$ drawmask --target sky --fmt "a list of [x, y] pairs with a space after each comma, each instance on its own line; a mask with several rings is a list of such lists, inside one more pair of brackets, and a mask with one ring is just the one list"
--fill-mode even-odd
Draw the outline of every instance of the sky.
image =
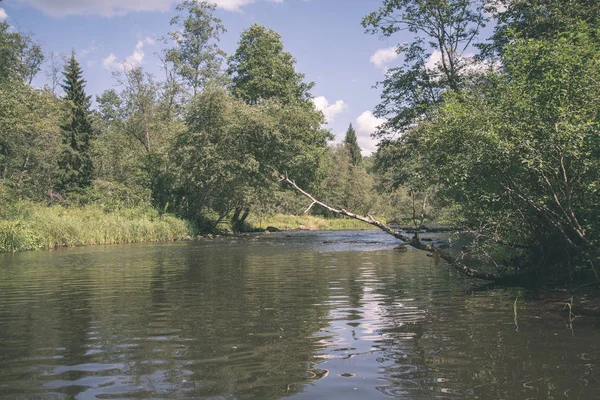
[[[376, 149], [376, 143], [370, 136], [382, 121], [372, 115], [373, 110], [380, 100], [380, 89], [374, 87], [377, 82], [384, 79], [386, 69], [398, 66], [400, 59], [394, 50], [397, 44], [410, 41], [411, 37], [398, 35], [387, 38], [366, 34], [361, 24], [362, 18], [379, 7], [381, 1], [375, 0], [213, 0], [218, 6], [216, 16], [222, 19], [227, 31], [221, 38], [220, 47], [229, 55], [235, 51], [241, 32], [256, 23], [272, 28], [281, 35], [285, 50], [291, 53], [297, 61], [296, 70], [306, 75], [306, 80], [316, 82], [312, 92], [315, 104], [324, 114], [328, 122], [326, 126], [335, 136], [337, 141], [342, 140], [350, 122], [355, 127], [362, 152], [366, 156]], [[73, 48], [84, 71], [88, 93], [94, 96], [117, 85], [111, 73], [121, 68], [123, 61], [139, 66], [161, 78], [159, 64], [156, 54], [160, 48], [160, 39], [171, 30], [169, 22], [175, 13], [176, 0], [5, 0], [0, 3], [0, 20], [4, 20], [19, 31], [32, 33], [48, 55], [52, 52], [68, 54]], [[41, 87], [47, 82], [46, 65], [35, 82]]]

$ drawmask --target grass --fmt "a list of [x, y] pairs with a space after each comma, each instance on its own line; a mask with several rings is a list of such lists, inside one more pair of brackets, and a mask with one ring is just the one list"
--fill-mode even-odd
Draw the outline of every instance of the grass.
[[271, 216], [265, 216], [261, 217], [257, 215], [250, 215], [247, 222], [254, 227], [263, 229], [270, 226], [283, 230], [291, 230], [300, 228], [302, 226], [317, 230], [371, 230], [377, 228], [369, 224], [357, 220], [346, 218], [334, 218], [330, 219], [321, 217], [309, 216], [298, 216], [290, 215], [276, 214]]
[[[107, 212], [101, 205], [90, 205], [79, 207], [47, 206], [27, 201], [19, 201], [9, 205], [5, 203], [0, 206], [0, 252], [12, 252], [92, 245], [169, 241], [192, 237], [195, 233], [195, 229], [190, 223], [170, 215], [161, 215], [149, 206], [123, 209]], [[371, 225], [353, 219], [343, 218], [330, 219], [312, 216], [297, 216], [279, 214], [261, 218], [256, 215], [251, 215], [246, 222], [255, 228], [264, 228], [272, 226], [282, 230], [290, 230], [302, 227], [318, 230], [360, 230], [377, 229]]]
[[176, 240], [192, 236], [194, 231], [189, 223], [169, 215], [161, 215], [151, 208], [137, 209], [125, 209], [108, 213], [98, 206], [73, 207], [67, 208], [60, 206], [49, 207], [29, 202], [19, 202], [4, 209], [0, 215], [0, 252], [11, 252], [75, 246]]

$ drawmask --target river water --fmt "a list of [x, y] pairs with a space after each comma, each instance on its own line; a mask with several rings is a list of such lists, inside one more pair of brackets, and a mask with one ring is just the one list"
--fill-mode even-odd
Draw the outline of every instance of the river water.
[[243, 239], [80, 248], [0, 256], [0, 399], [118, 399], [122, 398], [292, 399], [600, 399], [600, 320], [579, 316], [570, 322], [566, 313], [548, 311], [533, 294], [521, 289], [481, 289], [482, 283], [470, 280], [416, 250], [401, 253], [393, 250], [397, 242], [381, 232], [313, 232], [281, 233]]

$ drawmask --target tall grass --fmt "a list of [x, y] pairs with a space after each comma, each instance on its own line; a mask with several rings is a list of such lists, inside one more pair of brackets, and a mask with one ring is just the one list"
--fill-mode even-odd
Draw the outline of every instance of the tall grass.
[[117, 210], [107, 213], [101, 207], [94, 205], [67, 208], [59, 206], [48, 207], [30, 202], [19, 202], [10, 206], [5, 206], [0, 215], [0, 252], [10, 252], [71, 246], [161, 241], [174, 240], [192, 236], [194, 232], [193, 228], [189, 223], [169, 215], [162, 215], [150, 208]]
[[261, 217], [257, 215], [250, 215], [247, 222], [254, 227], [263, 229], [269, 226], [284, 230], [298, 229], [302, 226], [312, 229], [321, 230], [369, 230], [377, 228], [369, 224], [357, 220], [346, 218], [327, 218], [312, 216], [298, 216], [290, 215], [276, 214], [274, 215]]

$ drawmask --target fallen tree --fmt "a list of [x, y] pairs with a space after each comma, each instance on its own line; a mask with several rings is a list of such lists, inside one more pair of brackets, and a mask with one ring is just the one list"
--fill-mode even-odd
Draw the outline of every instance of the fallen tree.
[[311, 205], [306, 209], [305, 213], [309, 212], [313, 206], [318, 205], [337, 215], [352, 218], [375, 226], [405, 243], [417, 249], [433, 253], [450, 264], [454, 268], [458, 271], [470, 277], [483, 280], [496, 282], [504, 280], [508, 277], [499, 274], [491, 273], [477, 270], [469, 267], [462, 262], [466, 255], [463, 251], [460, 257], [453, 256], [447, 251], [440, 249], [432, 244], [426, 244], [421, 242], [416, 232], [412, 238], [400, 232], [393, 229], [386, 224], [377, 220], [370, 215], [364, 216], [352, 213], [344, 209], [338, 209], [318, 200], [309, 193], [305, 191], [286, 175], [280, 174], [280, 181], [288, 184], [296, 191], [311, 200]]

